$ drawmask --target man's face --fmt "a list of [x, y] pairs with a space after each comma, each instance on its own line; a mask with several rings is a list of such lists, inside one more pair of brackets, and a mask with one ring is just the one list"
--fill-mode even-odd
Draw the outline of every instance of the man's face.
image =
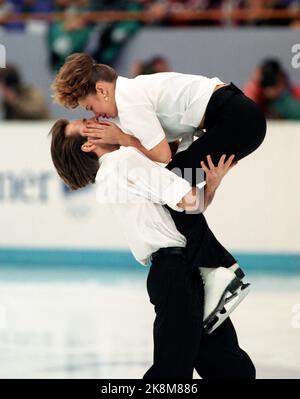
[[[79, 119], [72, 121], [70, 121], [66, 127], [65, 131], [65, 135], [68, 136], [72, 135], [77, 134], [79, 133], [82, 137], [83, 135], [83, 129], [84, 129], [86, 125], [87, 119], [83, 118], [84, 119]], [[94, 120], [92, 117], [90, 120]]]

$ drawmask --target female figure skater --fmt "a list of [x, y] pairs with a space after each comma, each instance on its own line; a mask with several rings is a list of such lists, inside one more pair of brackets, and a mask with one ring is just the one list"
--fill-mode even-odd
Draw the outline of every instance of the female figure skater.
[[[264, 116], [256, 104], [242, 93], [233, 83], [227, 84], [216, 78], [210, 79], [204, 76], [175, 73], [163, 73], [139, 76], [133, 79], [121, 77], [109, 66], [95, 63], [91, 57], [85, 54], [74, 54], [68, 58], [56, 77], [53, 84], [54, 94], [56, 101], [67, 108], [75, 108], [79, 106], [94, 113], [97, 118], [114, 118], [118, 117], [122, 130], [110, 122], [99, 124], [88, 122], [86, 130], [82, 132], [95, 144], [99, 143], [116, 144], [135, 147], [152, 160], [168, 164], [167, 169], [180, 169], [186, 179], [186, 171], [192, 170], [191, 182], [193, 186], [202, 178], [199, 172], [199, 163], [204, 170], [209, 166], [206, 162], [206, 156], [210, 155], [213, 164], [217, 164], [222, 154], [230, 155], [234, 153], [236, 162], [253, 152], [263, 142], [266, 132], [266, 122]], [[207, 322], [212, 321], [212, 317], [222, 309], [229, 284], [237, 277], [241, 279], [245, 277], [236, 260], [217, 240], [209, 228], [202, 213], [190, 214], [169, 209], [177, 228], [187, 239], [187, 258], [189, 263], [206, 271], [205, 281], [210, 274], [212, 280], [216, 280], [215, 274], [226, 268], [231, 270], [230, 279], [228, 271], [222, 277], [224, 290], [224, 295], [220, 296], [213, 290], [205, 291], [205, 295], [210, 292], [207, 302], [212, 304], [205, 315]], [[176, 154], [172, 157], [169, 143], [180, 141]], [[199, 238], [202, 243], [200, 251]], [[194, 135], [199, 137], [194, 141]]]

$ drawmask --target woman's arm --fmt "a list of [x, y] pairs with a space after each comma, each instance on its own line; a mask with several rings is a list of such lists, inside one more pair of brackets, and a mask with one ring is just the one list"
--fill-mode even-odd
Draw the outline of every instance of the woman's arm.
[[88, 138], [90, 142], [96, 145], [99, 144], [118, 144], [126, 147], [131, 146], [136, 148], [153, 161], [164, 163], [169, 163], [171, 159], [172, 155], [170, 147], [166, 139], [164, 139], [150, 150], [147, 150], [136, 137], [133, 136], [122, 131], [117, 125], [113, 123], [108, 121], [103, 121], [99, 122], [87, 121], [86, 127], [83, 131], [83, 134]]
[[150, 150], [148, 150], [142, 145], [138, 139], [133, 136], [127, 134], [123, 132], [120, 138], [119, 144], [123, 146], [131, 146], [136, 148], [153, 161], [164, 163], [169, 163], [171, 159], [172, 155], [170, 146], [166, 139], [164, 139], [157, 145]]

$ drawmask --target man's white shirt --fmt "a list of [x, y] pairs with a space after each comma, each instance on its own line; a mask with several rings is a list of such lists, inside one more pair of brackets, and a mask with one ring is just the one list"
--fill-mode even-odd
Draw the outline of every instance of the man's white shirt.
[[171, 72], [165, 72], [149, 75], [141, 75], [131, 79], [120, 76], [116, 80], [115, 98], [117, 106], [119, 120], [123, 131], [138, 138], [144, 147], [149, 150], [156, 146], [165, 138], [170, 142], [182, 139], [178, 151], [181, 151], [189, 147], [192, 143], [206, 110], [207, 105], [212, 95], [216, 85], [223, 83], [218, 77], [210, 78], [199, 75], [194, 75]]
[[184, 211], [177, 205], [181, 200], [192, 188], [189, 182], [157, 163], [150, 160], [136, 148], [130, 147], [121, 147], [120, 149], [99, 157], [100, 167], [96, 177], [96, 193], [97, 201], [101, 203], [110, 204], [112, 209], [122, 222], [130, 249], [137, 260], [144, 265], [148, 264], [150, 255], [160, 248], [173, 246], [182, 247], [186, 246], [186, 238], [177, 230], [174, 222], [169, 212], [163, 205], [167, 205], [177, 211]]

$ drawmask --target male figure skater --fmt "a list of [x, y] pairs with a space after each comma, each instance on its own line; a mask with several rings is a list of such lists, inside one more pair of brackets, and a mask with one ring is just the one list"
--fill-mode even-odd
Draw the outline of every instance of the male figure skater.
[[[127, 233], [128, 242], [135, 257], [144, 264], [151, 258], [151, 265], [147, 280], [147, 287], [151, 303], [155, 306], [156, 317], [154, 323], [154, 362], [143, 378], [192, 378], [193, 368], [204, 378], [255, 378], [255, 369], [249, 357], [239, 346], [233, 326], [229, 318], [210, 335], [203, 334], [203, 309], [204, 293], [202, 281], [198, 270], [190, 266], [185, 257], [185, 237], [179, 233], [167, 209], [162, 205], [166, 204], [176, 210], [201, 208], [205, 210], [223, 177], [231, 167], [232, 157], [224, 164], [224, 156], [212, 173], [208, 170], [203, 204], [198, 189], [168, 170], [154, 163], [137, 150], [129, 147], [120, 149], [115, 145], [96, 146], [86, 141], [78, 132], [78, 121], [77, 127], [64, 120], [59, 120], [52, 129], [52, 138], [51, 151], [54, 164], [59, 174], [72, 189], [83, 187], [87, 184], [97, 182], [97, 197], [100, 202], [111, 203], [123, 222]], [[151, 171], [152, 177], [146, 171]]]

